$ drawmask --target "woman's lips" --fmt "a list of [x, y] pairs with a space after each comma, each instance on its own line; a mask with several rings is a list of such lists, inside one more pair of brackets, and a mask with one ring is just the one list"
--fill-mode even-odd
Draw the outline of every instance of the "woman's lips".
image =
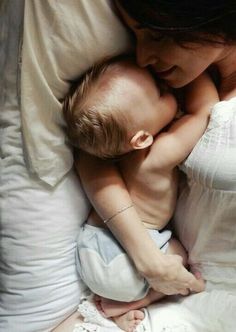
[[168, 76], [173, 73], [176, 68], [176, 66], [171, 67], [170, 69], [162, 71], [159, 71], [154, 69], [158, 77], [162, 78], [166, 78]]

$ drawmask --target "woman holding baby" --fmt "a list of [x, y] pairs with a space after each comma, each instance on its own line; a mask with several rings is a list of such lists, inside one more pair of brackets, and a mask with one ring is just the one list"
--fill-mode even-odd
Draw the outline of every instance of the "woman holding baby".
[[[221, 100], [212, 108], [210, 122], [205, 133], [181, 167], [185, 175], [185, 179], [181, 188], [174, 218], [174, 225], [178, 238], [187, 250], [192, 274], [190, 278], [187, 270], [179, 268], [182, 263], [177, 257], [164, 266], [161, 274], [159, 267], [155, 262], [155, 247], [147, 235], [134, 209], [128, 209], [122, 213], [115, 213], [131, 203], [129, 195], [121, 178], [114, 166], [105, 166], [102, 161], [95, 170], [91, 159], [91, 175], [84, 182], [85, 189], [103, 219], [107, 219], [116, 214], [108, 226], [129, 254], [138, 270], [148, 281], [152, 288], [168, 295], [193, 293], [185, 297], [170, 298], [166, 302], [153, 305], [149, 312], [159, 311], [157, 315], [151, 315], [150, 324], [152, 331], [190, 331], [233, 332], [235, 327], [236, 297], [236, 232], [235, 224], [236, 208], [236, 58], [236, 2], [231, 0], [199, 1], [190, 2], [182, 0], [177, 2], [169, 0], [144, 1], [118, 0], [116, 6], [123, 21], [135, 35], [137, 64], [142, 67], [149, 67], [173, 89], [182, 88], [194, 80], [202, 73], [207, 70], [214, 80]], [[95, 189], [92, 180], [96, 171], [97, 174], [109, 174], [113, 181], [113, 186], [107, 186], [103, 181], [97, 181]], [[107, 199], [111, 200], [113, 190], [120, 190], [119, 199], [107, 206], [102, 203]], [[88, 162], [88, 155], [80, 159], [80, 171]], [[205, 290], [202, 289], [200, 275], [205, 281]], [[181, 273], [172, 274], [173, 268]], [[140, 236], [145, 240], [140, 245]]]

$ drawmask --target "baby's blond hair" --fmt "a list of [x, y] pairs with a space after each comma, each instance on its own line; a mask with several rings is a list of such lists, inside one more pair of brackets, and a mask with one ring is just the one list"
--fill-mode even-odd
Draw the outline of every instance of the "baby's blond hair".
[[[116, 100], [112, 87], [112, 76], [119, 75], [119, 65], [125, 62], [130, 61], [130, 57], [117, 57], [105, 60], [96, 64], [73, 84], [63, 103], [63, 112], [67, 127], [67, 134], [72, 145], [95, 156], [102, 158], [115, 158], [125, 152], [124, 147], [127, 143], [128, 137], [126, 120], [119, 110]], [[100, 85], [101, 79], [105, 73], [108, 73], [108, 79], [105, 83], [105, 87]], [[101, 96], [96, 95], [97, 88]]]

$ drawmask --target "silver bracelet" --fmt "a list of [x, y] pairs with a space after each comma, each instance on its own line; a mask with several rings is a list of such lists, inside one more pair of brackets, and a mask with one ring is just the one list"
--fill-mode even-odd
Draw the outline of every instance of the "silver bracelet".
[[111, 218], [112, 219], [118, 215], [122, 213], [128, 209], [134, 206], [133, 205], [132, 203], [131, 205], [124, 207], [116, 212], [116, 213], [107, 219], [106, 219], [103, 221], [105, 224], [109, 222], [110, 220], [111, 222]]

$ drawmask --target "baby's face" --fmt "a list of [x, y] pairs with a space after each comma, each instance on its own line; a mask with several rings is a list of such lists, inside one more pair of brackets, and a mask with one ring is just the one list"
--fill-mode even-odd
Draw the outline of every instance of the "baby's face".
[[124, 86], [126, 86], [124, 93], [122, 105], [123, 112], [127, 119], [127, 128], [131, 138], [138, 130], [145, 130], [154, 136], [157, 134], [173, 120], [177, 111], [177, 103], [173, 95], [168, 92], [160, 93], [160, 90], [152, 76], [148, 70], [139, 68], [137, 67], [127, 72], [126, 82], [124, 82]]

